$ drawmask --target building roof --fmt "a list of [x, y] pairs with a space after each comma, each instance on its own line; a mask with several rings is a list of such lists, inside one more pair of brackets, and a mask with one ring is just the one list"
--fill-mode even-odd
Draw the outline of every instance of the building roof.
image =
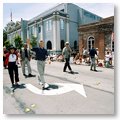
[[51, 12], [47, 14], [46, 14], [43, 16], [41, 16], [41, 15], [36, 18], [32, 19], [33, 20], [28, 21], [28, 25], [32, 24], [38, 21], [46, 19], [54, 15], [59, 15], [65, 17], [69, 17], [66, 15], [69, 15], [61, 11], [54, 11], [52, 12]]
[[28, 23], [30, 23], [38, 19], [48, 15], [51, 13], [54, 13], [52, 12], [57, 11], [57, 7], [64, 5], [66, 3], [61, 3], [63, 4], [59, 4], [49, 9], [35, 17], [34, 17], [31, 19], [30, 19]]
[[79, 29], [81, 29], [94, 26], [97, 25], [105, 24], [109, 23], [113, 23], [114, 21], [114, 16], [109, 16], [111, 17], [104, 18], [97, 22], [86, 24], [80, 26]]

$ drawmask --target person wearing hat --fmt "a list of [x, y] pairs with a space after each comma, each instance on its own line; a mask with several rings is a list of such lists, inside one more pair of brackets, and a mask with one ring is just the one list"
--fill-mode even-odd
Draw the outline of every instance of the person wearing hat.
[[62, 55], [63, 55], [65, 60], [65, 64], [63, 70], [63, 72], [66, 72], [67, 66], [68, 68], [72, 74], [74, 72], [72, 71], [69, 61], [70, 63], [70, 58], [72, 51], [69, 45], [69, 42], [66, 42], [65, 45], [64, 49], [63, 47]]
[[[29, 49], [28, 48], [27, 44], [25, 42], [24, 44], [24, 48], [20, 51], [20, 55], [22, 66], [22, 71], [24, 76], [27, 77], [35, 77], [35, 75], [33, 75], [32, 76], [31, 71], [32, 73], [30, 63], [31, 58], [31, 54]], [[28, 75], [25, 74], [25, 65], [27, 65], [28, 71]]]
[[[6, 58], [6, 62], [8, 62], [8, 71], [9, 75], [12, 85], [12, 87], [16, 87], [14, 86], [18, 85], [19, 79], [18, 69], [17, 62], [18, 56], [16, 50], [17, 49], [13, 46], [12, 45], [9, 49], [9, 51], [6, 55], [5, 53]], [[15, 77], [14, 79], [14, 75], [15, 73]], [[15, 78], [15, 82], [14, 80]]]

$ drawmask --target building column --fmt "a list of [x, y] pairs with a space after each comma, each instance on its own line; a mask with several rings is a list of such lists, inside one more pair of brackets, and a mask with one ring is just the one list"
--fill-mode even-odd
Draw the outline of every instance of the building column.
[[27, 39], [29, 39], [29, 27], [27, 27]]
[[60, 22], [59, 13], [58, 12], [56, 13], [52, 13], [54, 14], [53, 17], [53, 50], [59, 51], [60, 49]]
[[[57, 28], [56, 15], [54, 15], [53, 18], [53, 50], [56, 50], [56, 44], [57, 36], [56, 32]], [[54, 12], [53, 14], [55, 14]]]
[[69, 42], [70, 42], [69, 37], [69, 19], [67, 17], [66, 24], [66, 41]]
[[98, 36], [99, 40], [99, 49], [98, 47], [99, 51], [99, 55], [100, 59], [104, 59], [105, 53], [105, 35], [102, 31], [101, 34], [100, 32]]
[[82, 56], [83, 53], [83, 51], [84, 43], [83, 34], [79, 34], [79, 52]]
[[[56, 30], [57, 34], [56, 32], [57, 37], [56, 42], [56, 50], [58, 50], [59, 52], [60, 48], [60, 19], [58, 15], [57, 18], [56, 24], [57, 28], [57, 32]], [[58, 14], [59, 14], [59, 13], [58, 12]]]
[[41, 23], [41, 27], [40, 25], [41, 29], [40, 38], [40, 40], [43, 40], [43, 20]]
[[34, 29], [34, 37], [37, 37], [37, 24], [35, 20]]
[[21, 38], [24, 43], [25, 41], [23, 39], [23, 30], [21, 30]]

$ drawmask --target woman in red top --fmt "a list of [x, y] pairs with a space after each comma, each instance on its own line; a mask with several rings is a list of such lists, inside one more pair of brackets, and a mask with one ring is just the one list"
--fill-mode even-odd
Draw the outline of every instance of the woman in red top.
[[[17, 57], [16, 48], [13, 46], [11, 46], [9, 50], [9, 54], [8, 52], [5, 56], [6, 56], [6, 63], [8, 63], [8, 70], [10, 78], [12, 85], [12, 87], [16, 87], [14, 86], [18, 85], [19, 79], [18, 71], [18, 67], [16, 63], [17, 63], [18, 55]], [[15, 82], [14, 79], [14, 73], [15, 75]]]

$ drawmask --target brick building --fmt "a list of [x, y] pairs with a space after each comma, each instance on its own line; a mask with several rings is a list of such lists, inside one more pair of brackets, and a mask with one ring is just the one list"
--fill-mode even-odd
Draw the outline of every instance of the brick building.
[[79, 32], [79, 51], [81, 55], [84, 47], [87, 48], [88, 52], [91, 48], [93, 44], [94, 45], [96, 49], [97, 47], [99, 51], [99, 57], [100, 59], [104, 59], [105, 51], [106, 51], [110, 50], [108, 51], [114, 52], [114, 39], [113, 35], [114, 31], [114, 16], [110, 16], [112, 17], [105, 18], [101, 20], [98, 22], [91, 23], [89, 24], [81, 25], [78, 30]]

